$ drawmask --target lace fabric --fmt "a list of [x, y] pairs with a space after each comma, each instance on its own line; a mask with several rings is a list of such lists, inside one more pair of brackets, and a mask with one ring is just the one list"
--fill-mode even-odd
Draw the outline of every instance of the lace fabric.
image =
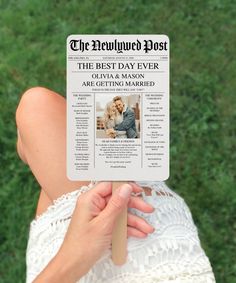
[[[174, 192], [163, 182], [137, 182], [138, 184], [152, 188], [152, 192], [150, 196], [145, 195], [142, 191], [142, 196], [146, 202], [150, 203], [157, 209], [152, 213], [145, 213], [133, 208], [128, 208], [132, 213], [146, 219], [149, 223], [155, 227], [154, 233], [150, 234], [145, 239], [140, 239], [132, 237], [128, 238], [127, 246], [128, 254], [126, 263], [121, 266], [114, 265], [111, 259], [111, 250], [107, 250], [103, 257], [99, 259], [86, 275], [77, 282], [82, 283], [152, 283], [156, 282], [163, 283], [215, 283], [214, 275], [209, 261], [201, 246], [198, 236], [197, 229], [193, 222], [192, 215], [183, 199]], [[26, 282], [29, 283], [38, 275], [56, 254], [62, 243], [70, 221], [78, 197], [83, 193], [91, 189], [94, 184], [92, 183], [88, 186], [84, 186], [79, 189], [64, 195], [59, 198], [41, 215], [32, 221], [30, 225], [29, 236], [26, 254], [27, 274]]]

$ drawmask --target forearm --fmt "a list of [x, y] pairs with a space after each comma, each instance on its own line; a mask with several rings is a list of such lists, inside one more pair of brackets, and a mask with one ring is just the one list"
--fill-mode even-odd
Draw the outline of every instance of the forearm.
[[121, 123], [115, 126], [115, 130], [124, 131], [125, 131], [131, 127], [135, 120], [134, 114], [132, 113], [130, 114], [129, 115], [129, 116], [124, 119]]
[[125, 131], [131, 127], [132, 123], [132, 121], [123, 121], [123, 122], [115, 126], [115, 130], [121, 131]]
[[66, 254], [60, 251], [56, 254], [56, 255], [36, 278], [33, 282], [34, 283], [74, 283], [76, 282], [88, 272], [88, 269], [85, 263], [82, 256], [80, 260], [76, 259], [76, 261], [73, 260], [73, 258], [69, 258]]

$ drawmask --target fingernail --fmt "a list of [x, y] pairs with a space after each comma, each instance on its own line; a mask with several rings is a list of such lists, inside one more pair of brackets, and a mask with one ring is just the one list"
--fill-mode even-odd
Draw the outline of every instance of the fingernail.
[[138, 186], [138, 189], [142, 192], [144, 192], [144, 189], [138, 185], [138, 184], [133, 181], [129, 181], [128, 184], [130, 184], [132, 187], [132, 184]]
[[127, 198], [131, 195], [132, 189], [132, 187], [130, 185], [126, 184], [124, 184], [119, 190], [119, 196], [124, 197], [122, 198]]

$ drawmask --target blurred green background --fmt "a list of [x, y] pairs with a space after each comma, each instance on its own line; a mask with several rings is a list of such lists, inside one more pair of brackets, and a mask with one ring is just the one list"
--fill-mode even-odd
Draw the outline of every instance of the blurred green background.
[[168, 34], [171, 45], [171, 149], [171, 173], [167, 184], [185, 199], [190, 208], [199, 231], [200, 240], [212, 264], [218, 283], [236, 283], [236, 220], [235, 162], [236, 154], [236, 98], [235, 94], [236, 80], [236, 3], [232, 0], [183, 1], [105, 0], [101, 1], [29, 0], [10, 1], [0, 0], [0, 180], [0, 283], [25, 282], [25, 254], [29, 225], [34, 215], [39, 191], [39, 187], [28, 167], [21, 162], [16, 153], [16, 138], [15, 111], [21, 95], [26, 89], [35, 86], [45, 86], [65, 96], [66, 82], [66, 37], [70, 34]]

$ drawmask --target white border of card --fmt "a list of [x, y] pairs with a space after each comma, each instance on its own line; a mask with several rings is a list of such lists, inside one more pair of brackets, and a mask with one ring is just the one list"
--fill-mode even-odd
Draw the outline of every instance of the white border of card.
[[70, 35], [67, 39], [67, 177], [71, 180], [124, 181], [162, 181], [168, 179], [169, 175], [169, 55], [170, 45], [168, 36], [164, 35]]

